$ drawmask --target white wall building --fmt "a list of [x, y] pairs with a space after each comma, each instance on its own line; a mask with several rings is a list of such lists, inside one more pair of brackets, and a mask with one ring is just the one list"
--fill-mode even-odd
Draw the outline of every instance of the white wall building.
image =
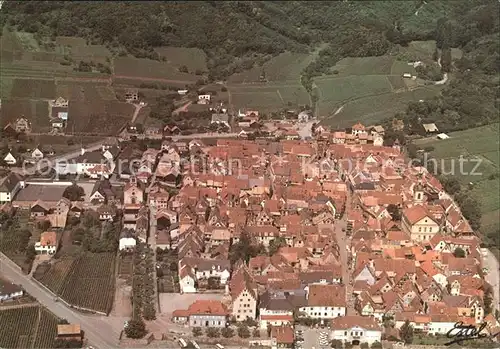
[[381, 342], [382, 330], [375, 320], [373, 318], [354, 315], [356, 316], [348, 316], [332, 319], [332, 325], [331, 340], [338, 340], [356, 345], [363, 343], [373, 344], [375, 342]]

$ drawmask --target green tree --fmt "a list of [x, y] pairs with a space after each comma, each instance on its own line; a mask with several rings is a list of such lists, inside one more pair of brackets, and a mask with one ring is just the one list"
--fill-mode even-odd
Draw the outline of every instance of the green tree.
[[441, 63], [442, 71], [446, 73], [449, 72], [450, 72], [451, 68], [452, 61], [451, 50], [450, 48], [445, 48], [447, 49], [443, 49], [441, 53]]
[[372, 343], [371, 348], [372, 349], [382, 349], [383, 347], [381, 342], [375, 341], [377, 342]]
[[260, 330], [258, 328], [254, 328], [252, 334], [253, 337], [258, 338], [260, 337]]
[[139, 339], [144, 337], [147, 333], [146, 327], [144, 321], [140, 318], [135, 318], [137, 319], [133, 319], [129, 320], [127, 325], [125, 328], [125, 333], [128, 338]]
[[466, 257], [466, 253], [462, 248], [458, 247], [454, 250], [454, 252], [453, 253], [456, 258], [464, 258]]
[[343, 344], [341, 340], [337, 340], [335, 339], [331, 341], [331, 348], [336, 349], [343, 349]]
[[211, 338], [218, 338], [220, 336], [220, 332], [218, 328], [210, 327], [206, 329], [206, 335]]
[[286, 242], [285, 238], [281, 237], [277, 237], [270, 241], [268, 249], [269, 251], [269, 255], [272, 256], [282, 247], [287, 245]]
[[494, 299], [493, 294], [493, 289], [491, 285], [487, 284], [487, 285], [484, 290], [484, 295], [483, 299], [485, 310], [485, 315], [488, 314], [492, 313], [493, 309], [493, 303]]
[[226, 327], [221, 330], [222, 337], [223, 336], [225, 338], [230, 338], [234, 336], [234, 330], [230, 327]]
[[237, 331], [240, 338], [249, 338], [250, 336], [250, 332], [248, 327], [244, 325], [242, 326], [240, 326]]
[[404, 342], [406, 344], [411, 344], [413, 341], [414, 330], [412, 325], [410, 323], [407, 319], [400, 329], [400, 337]]
[[179, 67], [179, 72], [188, 73], [188, 67], [185, 65], [183, 65]]
[[202, 335], [203, 333], [201, 328], [199, 327], [195, 327], [192, 329], [192, 333], [194, 337], [198, 337]]
[[389, 204], [387, 207], [387, 210], [391, 216], [394, 221], [400, 221], [401, 219], [401, 210], [397, 205], [393, 204]]
[[69, 186], [65, 189], [63, 193], [63, 197], [68, 199], [71, 201], [80, 201], [85, 194], [85, 192], [83, 188], [75, 184]]
[[461, 186], [459, 181], [454, 177], [449, 176], [447, 177], [441, 176], [440, 180], [443, 184], [445, 191], [451, 195], [455, 195], [457, 193], [461, 190]]
[[436, 47], [433, 53], [432, 59], [436, 62], [438, 61], [439, 56], [439, 52], [437, 47]]
[[361, 343], [360, 348], [363, 349], [369, 349], [369, 344], [367, 343]]
[[229, 256], [230, 260], [232, 264], [239, 260], [243, 260], [247, 263], [251, 258], [261, 254], [262, 250], [262, 246], [252, 244], [251, 236], [245, 230], [241, 233], [239, 241], [231, 246]]

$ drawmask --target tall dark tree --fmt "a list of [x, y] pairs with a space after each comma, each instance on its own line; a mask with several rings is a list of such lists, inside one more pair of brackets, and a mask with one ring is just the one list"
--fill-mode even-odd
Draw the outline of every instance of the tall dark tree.
[[462, 248], [458, 247], [454, 250], [454, 252], [453, 253], [456, 258], [464, 258], [466, 257], [466, 253]]
[[133, 319], [129, 320], [127, 325], [125, 328], [125, 333], [128, 338], [139, 339], [144, 337], [147, 333], [146, 326], [144, 322], [141, 318], [135, 318], [137, 319]]
[[389, 204], [387, 207], [387, 210], [391, 216], [394, 221], [400, 221], [401, 219], [401, 210], [398, 206], [393, 204]]
[[441, 50], [441, 63], [442, 71], [446, 73], [451, 71], [452, 57], [450, 48], [446, 48]]
[[85, 192], [83, 188], [75, 184], [74, 184], [70, 186], [69, 186], [64, 190], [63, 195], [63, 196], [71, 201], [80, 201], [85, 194]]
[[410, 323], [407, 319], [400, 329], [400, 337], [404, 342], [406, 344], [411, 344], [413, 341], [414, 330], [412, 325]]
[[285, 238], [281, 237], [277, 237], [270, 241], [268, 249], [269, 251], [269, 255], [272, 256], [282, 247], [287, 245], [286, 242]]

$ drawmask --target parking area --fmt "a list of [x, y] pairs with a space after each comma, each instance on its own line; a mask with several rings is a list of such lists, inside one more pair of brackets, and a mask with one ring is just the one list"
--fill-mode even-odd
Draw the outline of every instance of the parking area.
[[330, 343], [329, 336], [330, 338], [330, 333], [328, 329], [312, 329], [307, 327], [301, 326], [295, 326], [296, 346], [297, 349], [325, 349], [330, 348]]

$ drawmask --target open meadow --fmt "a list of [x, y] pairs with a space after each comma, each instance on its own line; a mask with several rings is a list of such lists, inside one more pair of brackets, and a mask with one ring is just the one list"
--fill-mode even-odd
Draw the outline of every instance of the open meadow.
[[[482, 214], [481, 231], [486, 234], [496, 233], [499, 228], [498, 218], [500, 214], [500, 199], [498, 194], [500, 190], [500, 180], [498, 174], [500, 169], [499, 130], [499, 123], [489, 125], [463, 131], [453, 132], [448, 134], [450, 138], [445, 140], [438, 140], [434, 138], [428, 138], [416, 141], [417, 145], [423, 148], [432, 146], [431, 157], [443, 161], [438, 162], [444, 173], [450, 173], [452, 170], [465, 188], [469, 183], [473, 183], [472, 194], [480, 201]], [[458, 160], [461, 156], [468, 161], [463, 164], [464, 173], [461, 173]]]
[[166, 62], [176, 68], [183, 66], [187, 67], [189, 72], [193, 73], [198, 70], [202, 72], [207, 72], [207, 66], [206, 62], [207, 58], [205, 53], [203, 50], [196, 48], [170, 47], [159, 47], [154, 50], [160, 55], [161, 58], [166, 60]]
[[140, 80], [151, 81], [159, 80], [158, 81], [168, 80], [185, 82], [185, 84], [195, 83], [200, 77], [194, 74], [181, 72], [174, 66], [167, 62], [163, 62], [147, 59], [143, 59], [123, 57], [118, 57], [113, 60], [113, 73], [115, 78], [123, 78]]
[[241, 84], [227, 85], [229, 91], [232, 105], [239, 108], [255, 109], [265, 113], [279, 110], [285, 108], [295, 108], [300, 105], [310, 105], [309, 95], [302, 85], [298, 81], [295, 83], [291, 82], [285, 83], [267, 83]]
[[114, 274], [115, 266], [115, 255], [112, 253], [86, 253], [78, 257], [68, 257], [66, 256], [54, 261], [50, 266], [42, 265], [35, 271], [34, 277], [52, 291], [57, 294], [65, 301], [74, 306], [84, 310], [95, 311], [108, 314], [110, 312], [113, 302], [115, 282]]
[[[349, 126], [358, 121], [368, 125], [377, 123], [384, 119], [404, 110], [410, 101], [417, 101], [431, 98], [439, 94], [442, 86], [427, 85], [425, 81], [418, 79], [403, 78], [403, 74], [407, 73], [413, 75], [417, 74], [412, 62], [421, 61], [427, 64], [436, 64], [431, 60], [435, 49], [435, 41], [413, 41], [406, 47], [402, 47], [391, 55], [372, 57], [344, 58], [330, 69], [330, 75], [314, 78], [314, 93], [318, 96], [317, 111], [318, 115], [324, 119], [322, 123], [335, 127], [341, 128]], [[459, 59], [463, 53], [459, 50], [452, 50], [453, 59]]]
[[255, 66], [251, 69], [238, 73], [234, 74], [227, 79], [229, 84], [260, 82], [261, 80], [261, 76], [270, 82], [299, 81], [302, 71], [314, 58], [314, 54], [303, 54], [297, 53], [285, 52], [272, 58], [261, 66]]
[[2, 310], [0, 307], [0, 347], [5, 348], [15, 348], [36, 349], [53, 348], [57, 332], [58, 318], [47, 309], [35, 303], [31, 306]]

